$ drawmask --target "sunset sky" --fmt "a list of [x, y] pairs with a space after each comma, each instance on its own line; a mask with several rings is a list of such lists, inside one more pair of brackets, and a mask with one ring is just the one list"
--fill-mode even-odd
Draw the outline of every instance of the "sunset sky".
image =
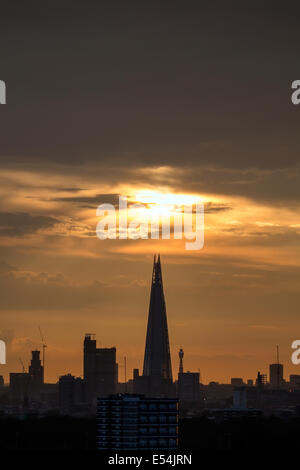
[[[228, 382], [231, 377], [255, 378], [258, 371], [268, 374], [268, 364], [275, 361], [278, 343], [286, 380], [291, 373], [300, 374], [300, 367], [291, 364], [291, 342], [300, 338], [299, 308], [300, 304], [300, 108], [291, 103], [291, 82], [300, 78], [300, 34], [298, 13], [274, 2], [244, 2], [229, 2], [213, 8], [210, 2], [138, 2], [134, 1], [80, 2], [74, 1], [57, 2], [47, 11], [36, 1], [36, 17], [26, 14], [26, 4], [17, 10], [8, 1], [1, 14], [0, 43], [1, 60], [0, 77], [7, 85], [7, 104], [0, 107], [0, 337], [8, 342], [7, 366], [0, 365], [0, 375], [21, 371], [20, 356], [27, 365], [32, 349], [41, 348], [38, 326], [42, 329], [46, 342], [46, 381], [56, 381], [61, 374], [81, 375], [84, 333], [96, 333], [99, 346], [117, 346], [120, 382], [124, 380], [123, 359], [127, 356], [127, 369], [142, 368], [153, 257], [154, 253], [161, 253], [174, 377], [178, 373], [178, 348], [184, 348], [185, 370], [200, 371], [204, 384], [212, 380]], [[167, 196], [170, 201], [185, 201], [187, 197], [203, 200], [205, 205], [205, 245], [201, 251], [186, 251], [182, 240], [99, 240], [96, 235], [96, 209], [100, 203], [116, 203], [119, 193], [140, 202], [146, 194], [152, 204]]]

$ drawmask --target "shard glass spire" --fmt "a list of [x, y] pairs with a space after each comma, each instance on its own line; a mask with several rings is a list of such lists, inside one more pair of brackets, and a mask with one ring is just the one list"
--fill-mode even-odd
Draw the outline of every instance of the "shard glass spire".
[[149, 311], [146, 342], [143, 372], [143, 376], [155, 377], [172, 381], [172, 373], [169, 342], [166, 309], [163, 288], [162, 276], [160, 258], [158, 254], [154, 259], [151, 290]]

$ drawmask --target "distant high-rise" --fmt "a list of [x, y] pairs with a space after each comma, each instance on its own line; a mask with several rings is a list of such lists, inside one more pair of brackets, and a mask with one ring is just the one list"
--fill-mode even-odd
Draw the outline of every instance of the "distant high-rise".
[[43, 383], [44, 379], [44, 372], [43, 367], [41, 363], [40, 356], [40, 351], [36, 350], [35, 350], [33, 351], [32, 352], [32, 356], [31, 363], [29, 367], [29, 373], [31, 381], [35, 383], [40, 385]]
[[28, 401], [28, 393], [29, 383], [30, 377], [28, 373], [23, 372], [23, 373], [9, 373], [10, 399], [12, 404], [23, 404]]
[[184, 352], [182, 348], [180, 348], [179, 353], [179, 360], [180, 358], [179, 369], [177, 387], [177, 393], [181, 403], [194, 402], [199, 401], [200, 397], [200, 372], [194, 373], [196, 372], [184, 372], [183, 363]]
[[263, 388], [267, 383], [267, 375], [265, 374], [261, 374], [258, 370], [256, 382], [256, 386], [259, 388]]
[[283, 365], [279, 363], [279, 347], [277, 344], [276, 348], [277, 354], [277, 359], [276, 363], [272, 364], [271, 363], [269, 367], [270, 373], [270, 387], [274, 389], [279, 389], [284, 384], [283, 373]]
[[42, 398], [42, 388], [44, 381], [44, 369], [41, 363], [40, 356], [40, 351], [35, 349], [32, 353], [32, 357], [31, 362], [29, 368], [29, 379], [28, 396], [31, 401], [40, 402]]
[[96, 348], [96, 340], [92, 334], [86, 334], [84, 341], [84, 379], [86, 386], [86, 398], [88, 403], [96, 403], [96, 398], [102, 396], [115, 393], [118, 380], [118, 365], [116, 362], [116, 348]]
[[149, 388], [153, 396], [162, 395], [169, 393], [168, 386], [172, 384], [172, 373], [170, 352], [168, 330], [166, 310], [161, 269], [160, 256], [158, 255], [154, 257], [151, 291], [145, 351], [143, 372], [143, 376], [149, 378]]
[[178, 377], [178, 396], [181, 403], [196, 402], [200, 400], [200, 372], [191, 372], [179, 372]]
[[279, 389], [283, 384], [284, 383], [283, 378], [283, 365], [278, 363], [274, 363], [276, 364], [270, 364], [269, 368], [270, 374], [270, 387], [274, 389]]
[[296, 390], [300, 390], [300, 375], [293, 374], [289, 376], [290, 380], [290, 386], [291, 390], [295, 391]]
[[79, 377], [75, 377], [70, 374], [59, 377], [59, 402], [60, 412], [62, 415], [66, 415], [74, 413], [76, 411], [76, 407], [83, 403], [84, 399], [84, 381]]

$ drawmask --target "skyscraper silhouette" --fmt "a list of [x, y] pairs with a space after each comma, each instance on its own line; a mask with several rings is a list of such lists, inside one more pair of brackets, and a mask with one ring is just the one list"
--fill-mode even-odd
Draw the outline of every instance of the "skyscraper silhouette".
[[154, 258], [151, 291], [145, 351], [143, 372], [143, 376], [149, 378], [149, 386], [153, 396], [168, 394], [172, 383], [172, 373], [170, 352], [168, 330], [165, 301], [163, 287], [160, 256], [155, 254]]
[[116, 348], [97, 348], [95, 336], [94, 334], [86, 333], [84, 341], [84, 378], [86, 390], [86, 396], [87, 402], [95, 406], [97, 397], [115, 393], [118, 380], [118, 365], [116, 362]]

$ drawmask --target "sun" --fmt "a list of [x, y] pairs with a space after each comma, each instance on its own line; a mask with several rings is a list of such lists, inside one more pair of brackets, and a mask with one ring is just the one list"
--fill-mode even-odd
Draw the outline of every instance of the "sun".
[[194, 194], [189, 194], [167, 193], [149, 190], [144, 191], [140, 191], [135, 193], [134, 197], [137, 202], [152, 204], [163, 206], [176, 206], [189, 205], [199, 203], [203, 203], [204, 198]]
[[160, 218], [166, 218], [172, 216], [177, 213], [182, 211], [183, 206], [190, 206], [195, 204], [204, 202], [204, 197], [193, 194], [183, 194], [168, 192], [163, 192], [151, 190], [141, 190], [131, 195], [130, 200], [136, 204], [144, 205], [144, 208], [140, 208], [139, 213], [149, 217]]

